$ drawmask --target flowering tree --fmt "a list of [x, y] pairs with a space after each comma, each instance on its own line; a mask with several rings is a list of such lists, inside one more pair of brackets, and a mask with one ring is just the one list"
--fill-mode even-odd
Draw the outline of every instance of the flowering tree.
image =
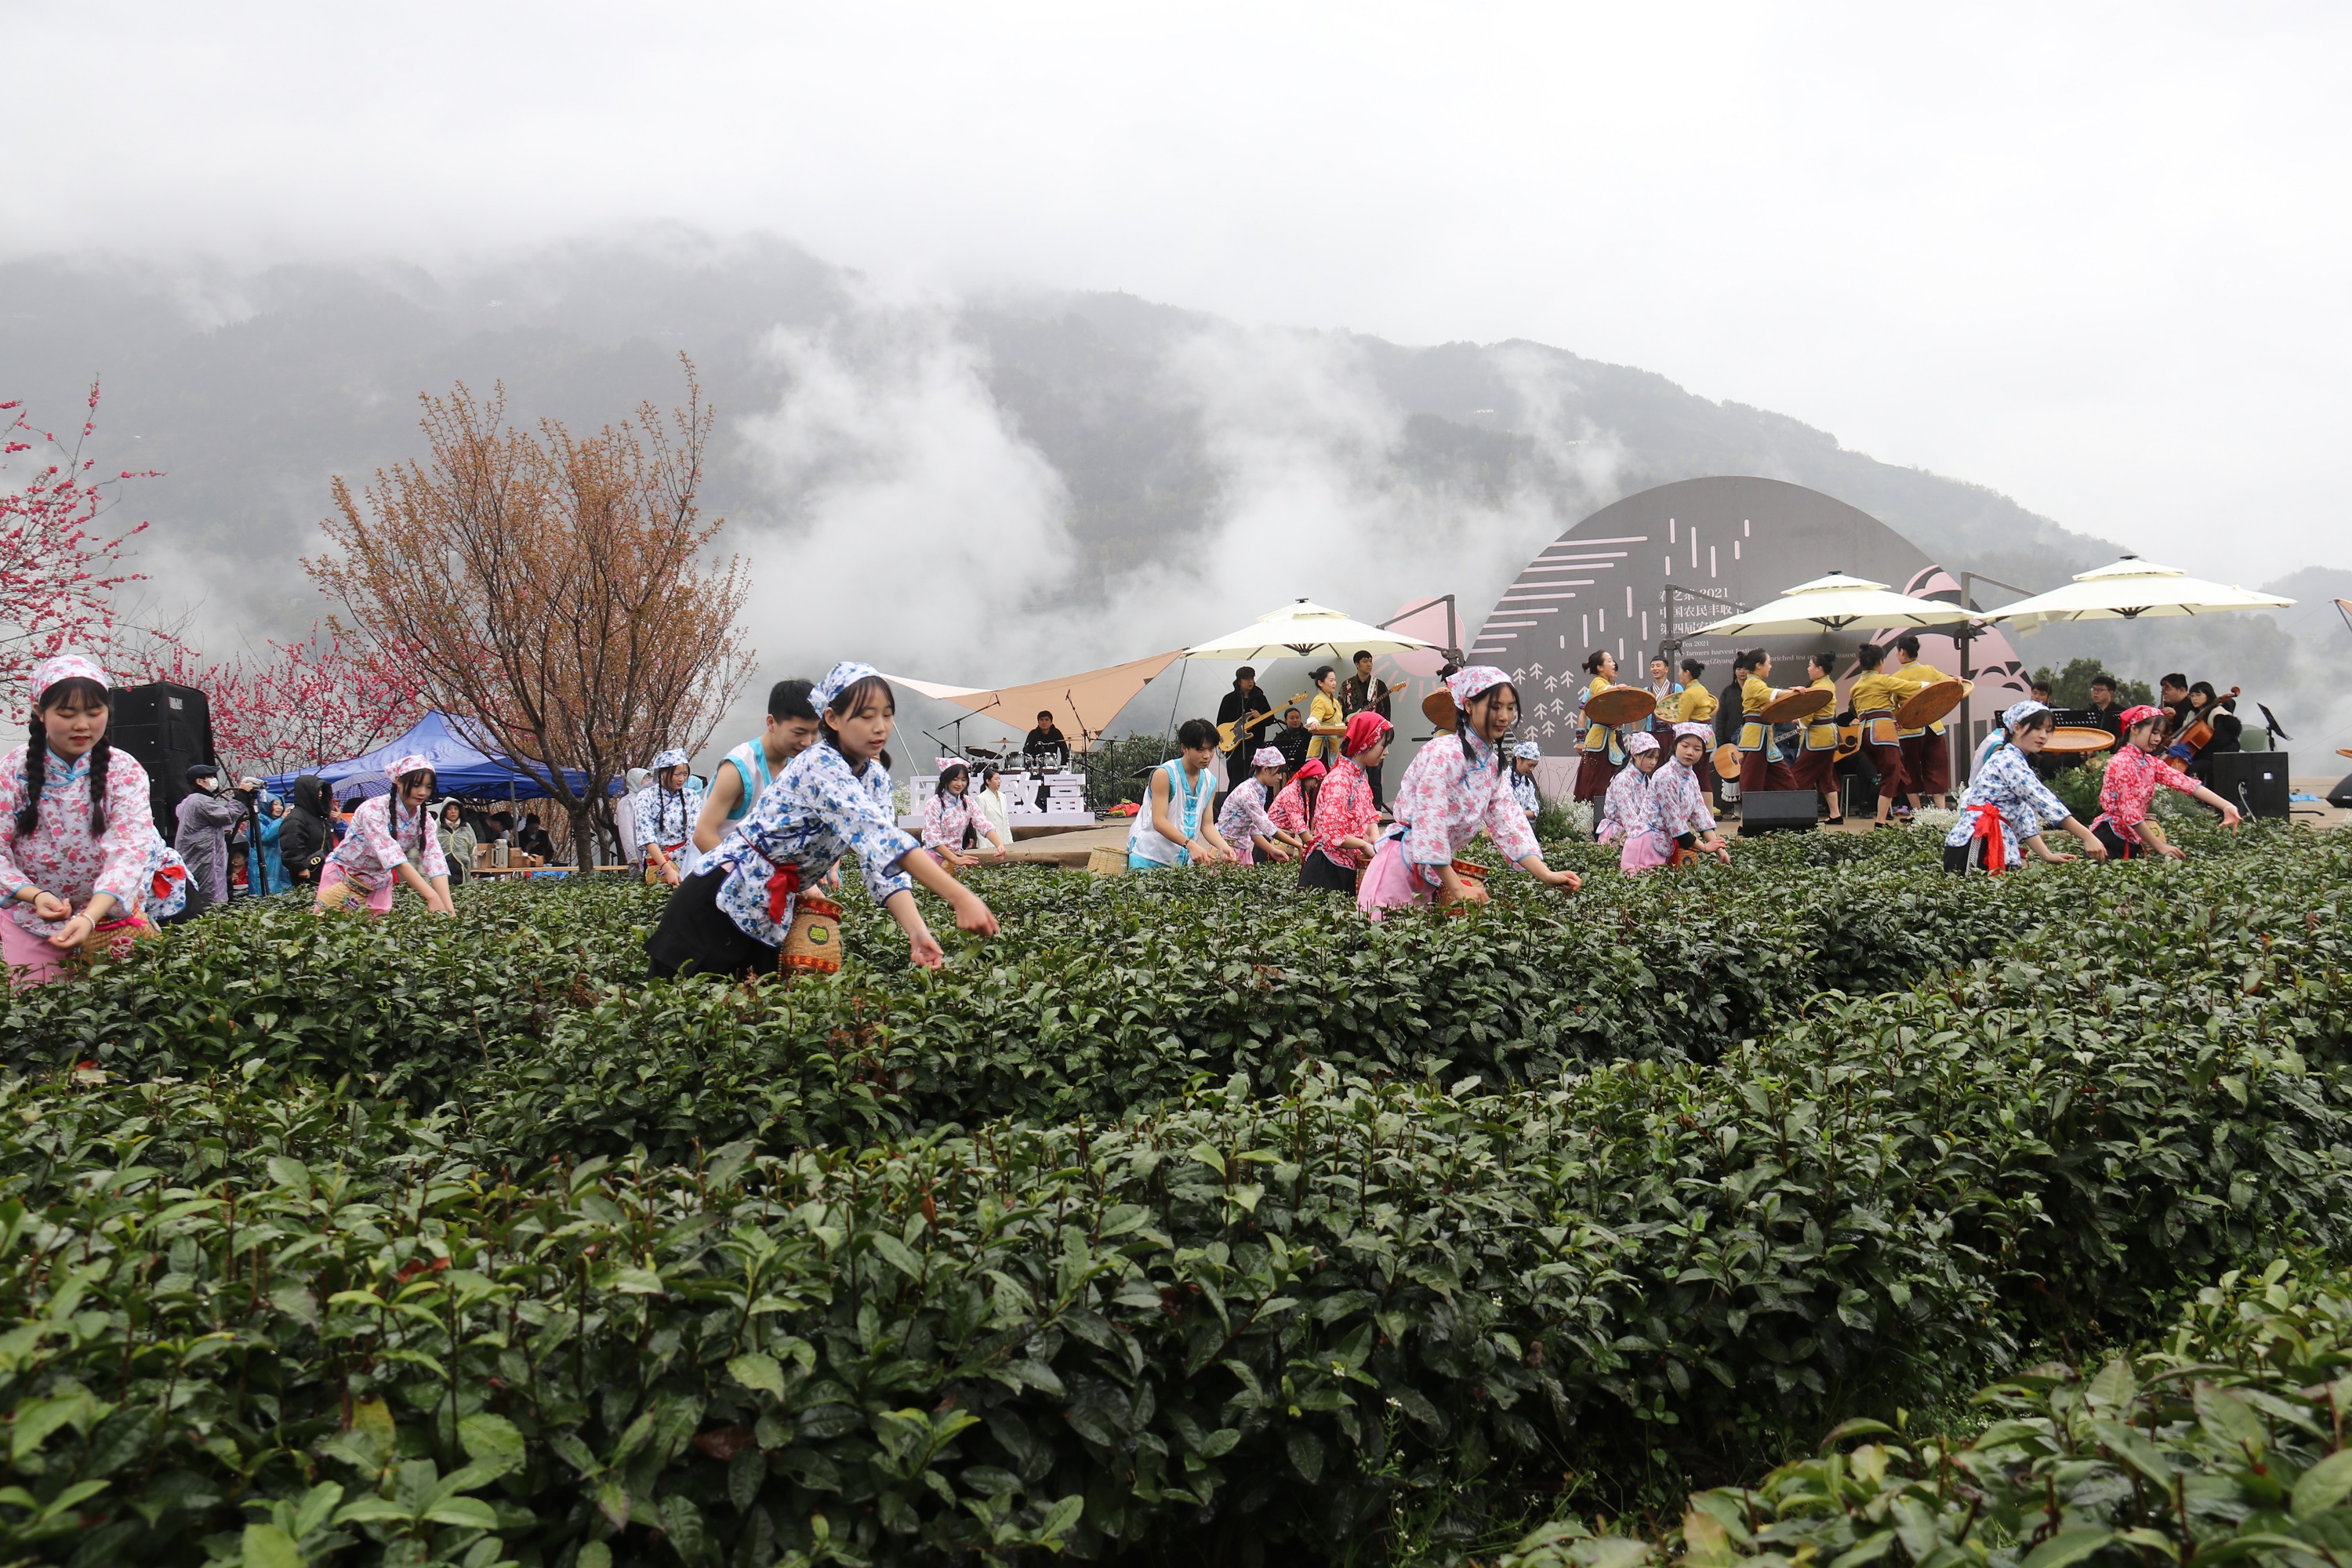
[[[100, 525], [100, 518], [114, 506], [121, 481], [156, 476], [154, 472], [124, 469], [107, 479], [97, 475], [97, 459], [83, 451], [94, 434], [100, 386], [93, 380], [80, 431], [68, 443], [33, 423], [19, 401], [0, 402], [0, 412], [13, 415], [0, 439], [0, 689], [12, 703], [31, 664], [62, 647], [82, 647], [103, 658], [115, 638], [115, 591], [141, 578], [123, 566], [121, 556], [128, 541], [149, 526], [144, 521], [118, 532]], [[26, 479], [11, 480], [12, 458], [37, 450]]]
[[750, 659], [737, 622], [750, 588], [740, 563], [708, 559], [721, 521], [700, 518], [697, 500], [713, 416], [700, 402], [691, 362], [686, 362], [688, 404], [666, 416], [646, 403], [632, 419], [583, 437], [550, 420], [527, 432], [505, 421], [502, 387], [485, 404], [460, 384], [448, 397], [422, 396], [427, 457], [377, 474], [361, 500], [340, 476], [332, 485], [337, 514], [323, 522], [336, 552], [304, 563], [318, 582], [351, 607], [362, 631], [381, 645], [413, 649], [431, 700], [483, 751], [547, 765], [547, 784], [583, 851], [610, 833], [609, 784], [666, 747], [699, 750], [750, 676]]
[[292, 772], [364, 752], [404, 732], [425, 711], [426, 698], [414, 661], [357, 643], [341, 627], [314, 625], [308, 638], [291, 643], [268, 642], [266, 654], [206, 662], [177, 639], [162, 639], [144, 660], [145, 678], [195, 687], [208, 694], [216, 751], [239, 765], [265, 774]]

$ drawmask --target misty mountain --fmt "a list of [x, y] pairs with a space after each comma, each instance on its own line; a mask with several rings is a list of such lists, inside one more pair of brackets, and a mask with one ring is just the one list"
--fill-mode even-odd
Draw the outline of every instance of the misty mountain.
[[[435, 270], [404, 265], [173, 266], [56, 256], [0, 265], [0, 397], [25, 397], [52, 429], [76, 420], [90, 378], [101, 375], [100, 466], [163, 468], [124, 504], [155, 521], [142, 548], [156, 599], [192, 607], [199, 637], [214, 648], [300, 630], [325, 609], [300, 571], [336, 473], [356, 479], [417, 451], [416, 394], [503, 383], [511, 416], [594, 426], [683, 397], [678, 353], [691, 353], [721, 425], [706, 500], [754, 569], [753, 637], [773, 669], [811, 668], [845, 652], [974, 685], [1016, 679], [1193, 641], [1302, 593], [1380, 618], [1414, 596], [1454, 591], [1474, 622], [1536, 548], [1607, 500], [1670, 479], [1727, 472], [1777, 477], [1827, 491], [1879, 516], [1939, 561], [2038, 588], [2122, 552], [1979, 485], [1876, 461], [1797, 419], [1692, 395], [1661, 375], [1527, 342], [1409, 347], [1359, 334], [1255, 328], [1123, 295], [1032, 289], [955, 298], [897, 296], [779, 239], [726, 242], [668, 230]], [[2312, 655], [2267, 616], [2176, 624], [2166, 656], [2246, 684], [2292, 681]], [[2023, 645], [2036, 663], [2087, 652], [2144, 668], [2146, 631], [2063, 627]]]

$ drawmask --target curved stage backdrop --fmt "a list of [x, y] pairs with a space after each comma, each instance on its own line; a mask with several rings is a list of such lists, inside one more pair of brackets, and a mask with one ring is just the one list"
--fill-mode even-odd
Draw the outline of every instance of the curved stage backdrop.
[[[1853, 676], [1853, 650], [1864, 640], [1892, 642], [1897, 631], [1734, 640], [1696, 636], [1694, 629], [1735, 610], [1761, 605], [1796, 585], [1840, 570], [1925, 598], [1959, 603], [1958, 582], [1895, 531], [1855, 507], [1801, 486], [1761, 478], [1714, 477], [1670, 483], [1614, 501], [1569, 530], [1528, 563], [1490, 612], [1469, 647], [1472, 659], [1511, 668], [1528, 706], [1527, 732], [1553, 750], [1566, 746], [1585, 658], [1604, 647], [1617, 658], [1625, 684], [1646, 685], [1648, 656], [1680, 640], [1675, 656], [1703, 659], [1708, 689], [1720, 691], [1738, 649], [1761, 647], [1775, 658], [1775, 685], [1801, 684], [1803, 655], [1822, 647], [1838, 652], [1841, 694]], [[2000, 709], [2027, 694], [2022, 668], [2007, 639], [1997, 632], [1973, 639], [1971, 661], [1977, 672], [1970, 744]], [[1922, 658], [1957, 674], [1958, 651], [1949, 636], [1922, 631]]]

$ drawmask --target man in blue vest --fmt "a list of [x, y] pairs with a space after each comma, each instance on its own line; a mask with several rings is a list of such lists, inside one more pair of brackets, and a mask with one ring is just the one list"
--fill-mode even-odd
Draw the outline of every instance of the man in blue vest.
[[812, 682], [797, 678], [778, 681], [771, 690], [762, 734], [732, 749], [718, 766], [692, 836], [697, 850], [706, 854], [715, 850], [732, 825], [748, 814], [761, 794], [791, 760], [814, 742], [818, 732], [818, 717], [812, 700]]

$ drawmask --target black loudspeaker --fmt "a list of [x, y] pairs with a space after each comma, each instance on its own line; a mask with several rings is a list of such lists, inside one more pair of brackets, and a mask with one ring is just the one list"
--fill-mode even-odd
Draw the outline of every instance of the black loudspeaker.
[[2328, 803], [2340, 809], [2352, 810], [2352, 774], [2348, 774], [2333, 788], [2326, 797]]
[[2221, 752], [2212, 756], [2209, 784], [2213, 792], [2238, 807], [2245, 817], [2290, 818], [2289, 754], [2281, 751]]
[[176, 830], [176, 805], [188, 793], [184, 770], [196, 763], [217, 763], [206, 695], [197, 689], [165, 683], [121, 688], [115, 691], [109, 734], [114, 746], [136, 757], [150, 777], [151, 806], [159, 831], [168, 843]]
[[1748, 793], [1742, 799], [1740, 836], [1744, 837], [1772, 831], [1811, 830], [1815, 827], [1819, 807], [1818, 791], [1809, 790], [1763, 790]]

